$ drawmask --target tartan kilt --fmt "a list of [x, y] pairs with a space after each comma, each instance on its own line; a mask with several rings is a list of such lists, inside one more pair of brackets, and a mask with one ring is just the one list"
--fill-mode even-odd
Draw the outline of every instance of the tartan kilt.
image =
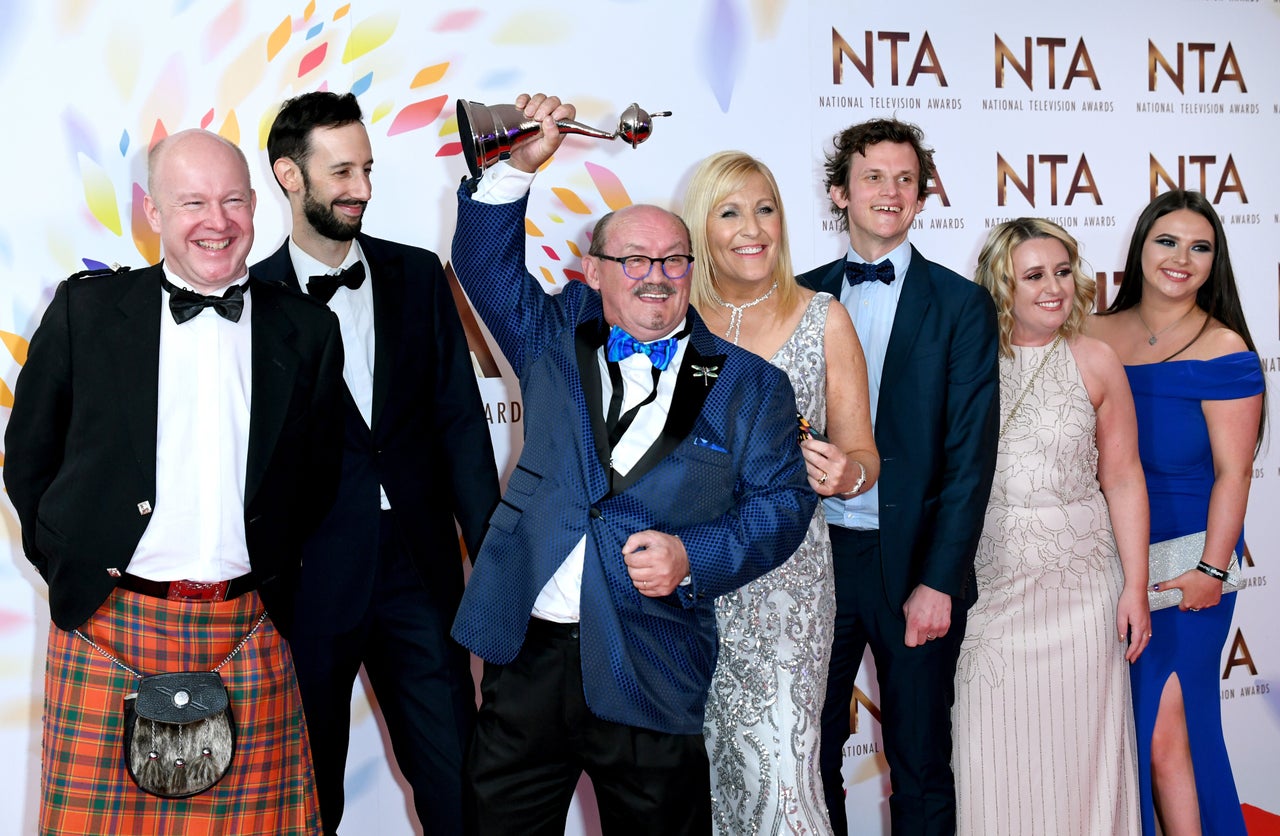
[[[289, 648], [268, 618], [232, 661], [221, 669], [236, 727], [235, 751], [229, 773], [206, 793], [183, 799], [164, 799], [142, 792], [127, 774], [123, 748], [123, 698], [136, 690], [137, 680], [98, 653], [80, 637], [50, 625], [45, 679], [40, 834], [157, 836], [175, 834], [198, 836], [309, 836], [320, 833], [319, 814], [306, 726]], [[213, 670], [251, 628], [264, 608], [256, 591], [225, 602], [169, 601], [117, 589], [79, 630], [132, 669], [144, 674]]]

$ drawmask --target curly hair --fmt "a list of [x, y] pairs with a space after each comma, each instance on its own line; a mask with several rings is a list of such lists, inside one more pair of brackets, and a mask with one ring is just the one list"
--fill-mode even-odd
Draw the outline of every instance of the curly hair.
[[[825, 186], [828, 192], [835, 186], [847, 191], [853, 155], [866, 155], [868, 147], [884, 142], [910, 145], [916, 155], [919, 165], [919, 173], [917, 198], [923, 201], [929, 183], [934, 179], [937, 170], [933, 160], [934, 151], [924, 145], [924, 133], [918, 126], [894, 119], [875, 119], [851, 126], [835, 136], [833, 150], [825, 155]], [[831, 201], [830, 210], [841, 231], [848, 231], [847, 211]]]
[[1051, 239], [1059, 241], [1066, 249], [1073, 279], [1074, 292], [1070, 313], [1057, 333], [1067, 339], [1081, 332], [1092, 307], [1096, 292], [1096, 282], [1084, 272], [1077, 241], [1059, 225], [1042, 218], [1023, 217], [1004, 222], [992, 229], [980, 253], [974, 281], [990, 292], [996, 304], [999, 335], [999, 351], [1002, 356], [1012, 357], [1012, 335], [1014, 326], [1013, 303], [1017, 278], [1013, 265], [1013, 253], [1018, 246], [1032, 239]]

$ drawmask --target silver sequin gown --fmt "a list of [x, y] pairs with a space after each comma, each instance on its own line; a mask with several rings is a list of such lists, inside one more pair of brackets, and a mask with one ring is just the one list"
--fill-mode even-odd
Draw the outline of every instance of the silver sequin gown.
[[[835, 601], [830, 542], [821, 504], [799, 548], [786, 563], [748, 585], [716, 600], [720, 652], [709, 693], [704, 731], [711, 767], [713, 821], [719, 834], [831, 834], [818, 767], [820, 725], [834, 625]], [[799, 409], [814, 427], [826, 427], [824, 334], [830, 294], [817, 293], [793, 333], [770, 361], [790, 375]]]

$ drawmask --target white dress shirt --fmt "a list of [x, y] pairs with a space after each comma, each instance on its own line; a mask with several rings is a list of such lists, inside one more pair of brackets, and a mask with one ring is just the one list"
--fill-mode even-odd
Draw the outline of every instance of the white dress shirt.
[[[887, 285], [879, 281], [866, 281], [854, 287], [844, 281], [839, 298], [850, 314], [863, 349], [867, 368], [870, 415], [874, 432], [884, 363], [900, 297], [906, 281], [911, 258], [911, 244], [905, 241], [885, 256], [894, 267], [895, 280]], [[823, 501], [825, 515], [829, 524], [852, 529], [869, 530], [879, 529], [879, 483], [848, 501], [832, 496]], [[850, 247], [845, 260], [857, 263], [867, 263]]]
[[[170, 312], [168, 290], [162, 292], [160, 337], [156, 458], [156, 499], [148, 524], [129, 564], [128, 573], [155, 581], [191, 580], [212, 582], [232, 579], [250, 572], [244, 518], [252, 378], [252, 292], [245, 291], [242, 316], [233, 323], [207, 307], [186, 323], [178, 324]], [[192, 289], [165, 266], [165, 275], [176, 287]], [[233, 284], [246, 284], [247, 275]]]
[[[375, 353], [375, 331], [371, 269], [357, 241], [353, 240], [345, 258], [337, 268], [332, 268], [308, 254], [290, 236], [288, 246], [295, 274], [303, 291], [307, 293], [307, 284], [310, 277], [320, 275], [335, 275], [358, 262], [363, 264], [367, 279], [355, 290], [340, 285], [327, 304], [338, 318], [344, 353], [343, 375], [344, 381], [366, 425], [371, 428]], [[383, 510], [391, 507], [384, 488], [380, 485], [380, 503]]]

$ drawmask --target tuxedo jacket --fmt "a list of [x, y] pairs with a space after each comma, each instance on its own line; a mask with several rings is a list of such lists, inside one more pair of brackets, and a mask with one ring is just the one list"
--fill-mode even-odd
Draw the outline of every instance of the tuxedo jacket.
[[[471, 556], [478, 552], [488, 518], [500, 495], [491, 437], [462, 325], [439, 257], [427, 250], [361, 235], [357, 239], [370, 268], [374, 310], [374, 342], [372, 426], [368, 425], [343, 385], [344, 447], [339, 497], [304, 549], [304, 569], [298, 596], [306, 605], [297, 616], [327, 633], [350, 627], [363, 615], [371, 600], [378, 543], [380, 504], [379, 484], [384, 488], [415, 565], [433, 599], [445, 615], [445, 625], [452, 619], [464, 585], [458, 526]], [[300, 289], [286, 240], [276, 252], [252, 268], [254, 276]]]
[[[524, 201], [495, 207], [475, 202], [464, 183], [453, 247], [454, 266], [461, 282], [519, 378], [526, 410], [523, 452], [490, 525], [454, 625], [454, 638], [490, 663], [507, 664], [521, 651], [535, 598], [577, 543], [586, 538], [580, 605], [580, 645], [584, 696], [591, 711], [605, 720], [674, 734], [699, 734], [717, 649], [714, 598], [746, 583], [789, 558], [801, 540], [818, 500], [807, 484], [798, 442], [794, 394], [786, 375], [762, 359], [711, 335], [695, 312], [666, 424], [655, 444], [625, 476], [610, 474], [597, 351], [607, 334], [600, 295], [582, 282], [569, 282], [558, 295], [547, 295], [525, 268]], [[663, 598], [642, 597], [631, 582], [620, 550], [630, 534], [650, 529], [680, 536], [689, 555], [691, 582]]]
[[[883, 463], [879, 479], [879, 517], [884, 593], [891, 610], [899, 614], [909, 594], [920, 583], [972, 605], [977, 595], [973, 565], [994, 473], [999, 402], [997, 329], [994, 304], [987, 290], [924, 257], [913, 247], [886, 352], [875, 424], [875, 440]], [[844, 258], [799, 276], [801, 285], [839, 297], [844, 284]]]
[[[109, 595], [128, 566], [153, 510], [162, 507], [167, 498], [156, 494], [156, 464], [162, 267], [68, 280], [60, 284], [33, 337], [18, 381], [6, 435], [5, 484], [20, 519], [24, 552], [48, 583], [51, 615], [58, 627], [70, 631], [88, 619]], [[339, 472], [342, 347], [336, 317], [318, 304], [286, 289], [250, 278], [252, 395], [244, 505], [245, 532], [252, 570], [274, 624], [287, 634], [301, 546], [333, 500]]]

